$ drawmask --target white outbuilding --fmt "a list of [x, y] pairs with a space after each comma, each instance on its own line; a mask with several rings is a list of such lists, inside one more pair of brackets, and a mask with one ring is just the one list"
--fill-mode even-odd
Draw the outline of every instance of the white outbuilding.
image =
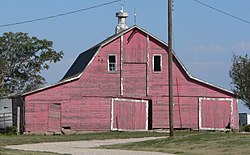
[[250, 114], [244, 113], [239, 113], [239, 126], [245, 126], [250, 124]]

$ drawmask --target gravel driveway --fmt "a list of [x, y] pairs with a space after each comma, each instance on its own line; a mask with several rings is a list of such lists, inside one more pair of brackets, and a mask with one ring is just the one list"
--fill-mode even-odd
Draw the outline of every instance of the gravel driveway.
[[145, 138], [140, 138], [120, 139], [99, 140], [84, 141], [80, 141], [62, 142], [58, 142], [42, 143], [32, 144], [14, 145], [6, 146], [6, 148], [22, 150], [37, 151], [42, 151], [53, 152], [61, 154], [83, 155], [134, 155], [168, 155], [170, 154], [153, 152], [135, 151], [120, 150], [102, 149], [95, 149], [92, 147], [98, 147], [102, 145], [109, 145], [125, 143], [133, 142], [137, 142], [156, 139], [163, 138], [167, 138], [165, 137], [147, 137]]

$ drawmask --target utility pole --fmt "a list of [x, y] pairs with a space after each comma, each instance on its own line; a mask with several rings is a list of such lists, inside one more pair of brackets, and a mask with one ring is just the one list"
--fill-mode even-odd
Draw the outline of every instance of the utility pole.
[[173, 121], [173, 85], [172, 68], [172, 60], [173, 62], [172, 54], [172, 0], [168, 0], [168, 69], [169, 87], [169, 123], [170, 133], [170, 137], [172, 137], [174, 136]]

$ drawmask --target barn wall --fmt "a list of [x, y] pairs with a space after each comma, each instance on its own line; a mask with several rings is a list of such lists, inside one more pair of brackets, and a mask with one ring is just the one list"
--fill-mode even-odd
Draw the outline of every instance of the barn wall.
[[141, 33], [137, 30], [135, 29], [129, 32], [124, 35], [123, 44], [123, 54], [122, 52], [123, 58], [123, 63], [132, 63], [136, 64], [141, 63], [147, 63], [147, 56], [146, 51], [147, 45], [146, 47], [147, 42], [146, 35], [147, 34]]
[[147, 92], [147, 54], [146, 50], [147, 46], [147, 42], [146, 35], [142, 33], [140, 33], [135, 29], [123, 35], [122, 49], [121, 52], [122, 60], [121, 65], [120, 63], [122, 69], [121, 74], [122, 88], [121, 92], [122, 96], [127, 97], [136, 97], [141, 98], [146, 96]]
[[[119, 68], [120, 60], [120, 39], [118, 38], [111, 43], [113, 44], [109, 44], [103, 47], [100, 51], [95, 57], [92, 62], [91, 65], [88, 66], [77, 84], [77, 86], [81, 88], [82, 92], [81, 93], [82, 96], [118, 96], [120, 93], [120, 66]], [[114, 73], [109, 73], [108, 70], [108, 62], [107, 62], [109, 54], [116, 54], [117, 62], [117, 71]]]
[[[198, 98], [190, 97], [179, 97], [181, 98], [174, 97], [174, 128], [188, 128], [197, 129], [198, 127]], [[153, 98], [153, 107], [152, 111], [153, 115], [153, 128], [169, 128], [169, 102], [169, 98], [167, 97], [159, 97], [157, 98]], [[178, 103], [178, 100], [180, 100], [180, 103]]]
[[234, 120], [234, 124], [233, 128], [239, 130], [239, 122], [238, 107], [238, 100], [237, 99], [233, 99], [233, 114], [234, 118], [233, 122]]
[[69, 127], [73, 130], [110, 130], [110, 100], [107, 96], [118, 96], [120, 93], [120, 69], [118, 64], [116, 73], [108, 73], [108, 65], [107, 60], [109, 54], [117, 54], [117, 64], [121, 63], [120, 62], [119, 50], [120, 48], [120, 39], [116, 39], [112, 44], [109, 44], [101, 49], [99, 53], [96, 55], [92, 61], [92, 64], [87, 67], [80, 79], [67, 83], [66, 83], [29, 95], [25, 96], [26, 127], [25, 131], [35, 132], [46, 131], [48, 130], [48, 104], [53, 103], [61, 103], [61, 126], [67, 128]]
[[[26, 127], [26, 131], [37, 131], [42, 130], [47, 131], [48, 125], [48, 104], [53, 103], [61, 103], [61, 127], [69, 127], [73, 130], [110, 130], [110, 111], [111, 99], [117, 97], [152, 100], [152, 128], [169, 128], [168, 119], [168, 53], [165, 45], [137, 29], [133, 29], [102, 47], [96, 54], [79, 79], [52, 87], [36, 93], [30, 94], [25, 97]], [[189, 78], [187, 74], [180, 64], [174, 58], [173, 69], [174, 95], [174, 118], [175, 128], [188, 128], [199, 129], [198, 111], [199, 105], [199, 97], [228, 98], [233, 98], [233, 107], [235, 128], [238, 128], [237, 101], [229, 94], [216, 88]], [[108, 73], [108, 54], [116, 54], [117, 62], [117, 71], [114, 73]], [[153, 58], [154, 54], [162, 55], [162, 71], [157, 73], [153, 73]]]
[[109, 130], [110, 128], [110, 104], [111, 100], [107, 98], [106, 98], [85, 97], [87, 98], [82, 98], [81, 100], [77, 100], [69, 101], [69, 103], [66, 103], [62, 104], [62, 127], [69, 127], [73, 130]]
[[51, 102], [52, 101], [31, 101], [33, 100], [26, 101], [26, 105], [25, 109], [26, 113], [25, 118], [26, 122], [25, 131], [28, 132], [43, 132], [49, 130], [49, 108], [48, 110], [50, 104], [61, 104], [61, 110], [60, 123], [62, 128], [70, 129], [74, 131], [83, 130], [110, 130], [110, 106], [111, 100], [107, 98], [86, 97], [86, 98], [67, 100], [59, 100]]
[[[149, 38], [148, 46], [149, 54], [149, 65], [148, 69], [149, 79], [149, 93], [148, 91], [149, 96], [168, 96], [168, 56], [167, 57], [168, 53], [165, 51], [167, 51], [162, 44], [161, 44], [154, 39], [153, 38]], [[153, 56], [154, 54], [161, 55], [162, 57], [162, 71], [160, 72], [154, 72], [153, 69]], [[174, 67], [174, 64], [173, 65]]]
[[[174, 112], [173, 110], [174, 118], [174, 128], [209, 129], [222, 129], [226, 127], [230, 122], [230, 128], [235, 129], [239, 128], [238, 121], [238, 117], [237, 100], [230, 98], [212, 98], [215, 100], [210, 102], [210, 104], [205, 105], [206, 101], [202, 102], [204, 104], [199, 105], [199, 97], [174, 97]], [[169, 97], [154, 97], [152, 101], [153, 101], [152, 110], [152, 119], [153, 117], [152, 124], [153, 128], [169, 128]], [[201, 113], [203, 117], [199, 117], [199, 108], [201, 105], [203, 109]], [[199, 126], [199, 122], [202, 118], [202, 126]], [[232, 107], [234, 109], [231, 109], [231, 105]]]
[[[173, 73], [174, 107], [174, 128], [186, 128], [199, 129], [199, 124], [198, 107], [199, 109], [198, 101], [199, 97], [227, 98], [233, 99], [233, 121], [234, 125], [233, 128], [238, 129], [237, 101], [231, 96], [227, 93], [213, 87], [189, 78], [187, 74], [179, 64], [176, 59], [174, 59], [173, 68]], [[152, 38], [149, 38], [149, 46], [148, 44], [149, 52], [149, 82], [149, 96], [152, 96], [153, 100], [153, 128], [169, 128], [168, 111], [168, 94], [168, 72], [167, 74], [168, 66], [168, 55], [164, 46], [156, 40]], [[154, 73], [153, 70], [153, 62], [152, 62], [154, 54], [162, 55], [162, 69], [161, 73]], [[223, 113], [221, 108], [218, 112], [218, 115]], [[230, 106], [226, 106], [227, 110], [231, 111]], [[216, 106], [213, 105], [210, 107], [216, 109]]]

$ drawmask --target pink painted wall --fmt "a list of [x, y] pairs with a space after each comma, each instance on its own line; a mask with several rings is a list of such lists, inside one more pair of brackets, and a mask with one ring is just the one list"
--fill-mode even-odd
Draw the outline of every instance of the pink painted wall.
[[[110, 130], [111, 98], [131, 98], [152, 100], [152, 124], [153, 128], [168, 128], [168, 63], [167, 47], [155, 39], [149, 36], [147, 41], [147, 34], [135, 28], [124, 34], [122, 43], [121, 36], [101, 48], [99, 52], [95, 55], [90, 65], [85, 70], [80, 78], [70, 82], [54, 86], [25, 96], [25, 130], [32, 132], [40, 132], [48, 130], [48, 105], [51, 103], [61, 103], [61, 123], [62, 127], [71, 127], [72, 130]], [[238, 128], [237, 104], [235, 98], [230, 94], [216, 88], [194, 80], [190, 79], [180, 65], [174, 60], [173, 66], [174, 86], [174, 123], [176, 128], [189, 128], [198, 129], [198, 97], [229, 98], [233, 98], [234, 118], [235, 128]], [[154, 54], [162, 54], [162, 71], [159, 73], [153, 73], [153, 64], [152, 60]], [[116, 73], [109, 73], [107, 60], [109, 54], [116, 54], [117, 58], [117, 69]], [[121, 46], [124, 49], [121, 51]]]

